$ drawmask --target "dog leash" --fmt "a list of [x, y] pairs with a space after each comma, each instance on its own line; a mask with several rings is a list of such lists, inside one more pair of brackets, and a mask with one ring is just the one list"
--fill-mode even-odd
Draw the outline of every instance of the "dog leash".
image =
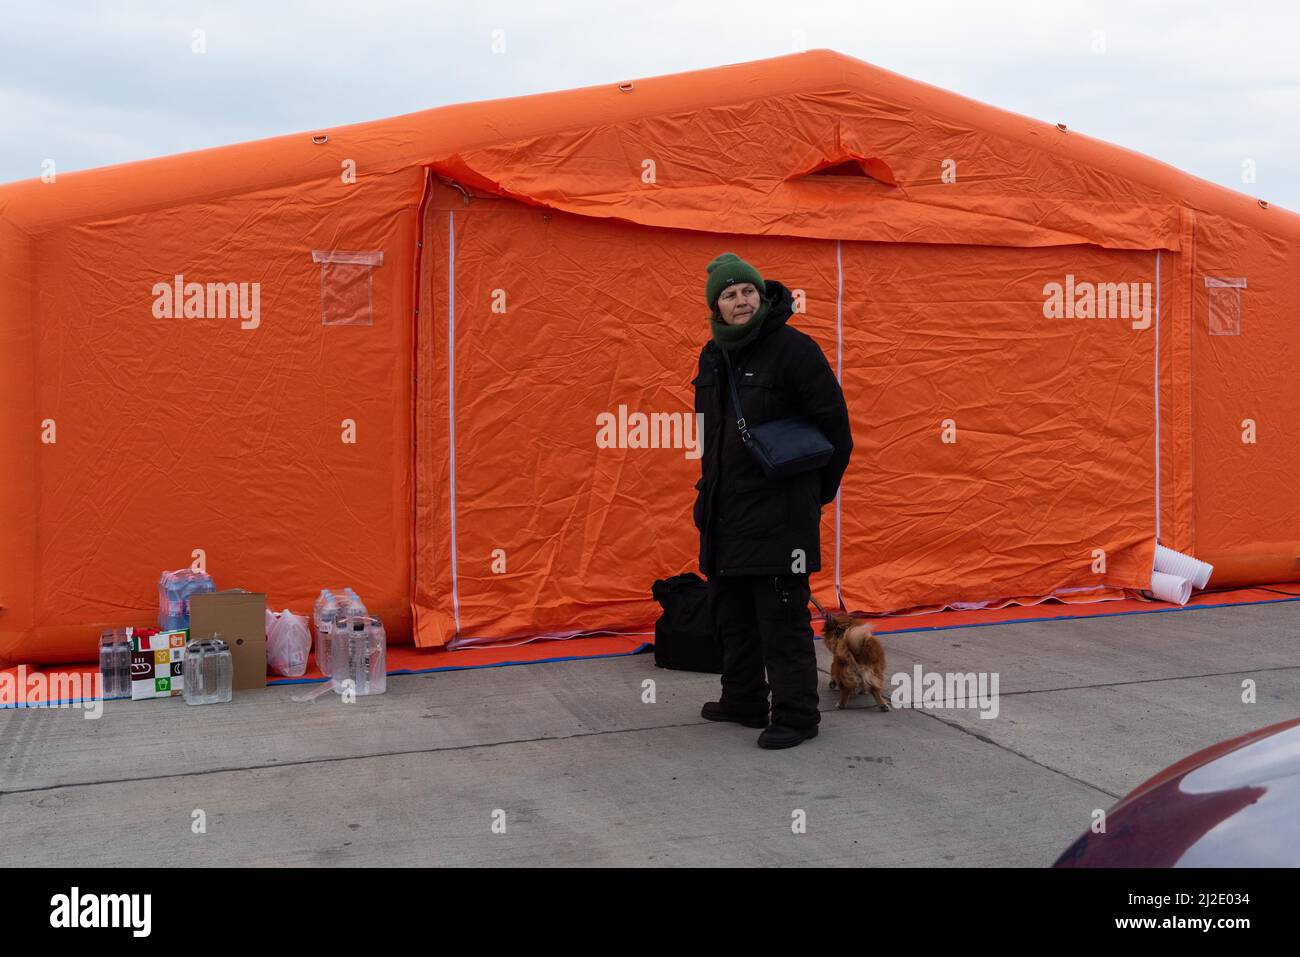
[[832, 620], [832, 616], [827, 612], [816, 598], [810, 592], [810, 598], [812, 602], [824, 619], [828, 621]]
[[[810, 594], [810, 599], [818, 611], [826, 621], [830, 621], [834, 619], [834, 615], [826, 611], [814, 595]], [[860, 620], [860, 616], [848, 613], [846, 608], [845, 613], [851, 618]]]

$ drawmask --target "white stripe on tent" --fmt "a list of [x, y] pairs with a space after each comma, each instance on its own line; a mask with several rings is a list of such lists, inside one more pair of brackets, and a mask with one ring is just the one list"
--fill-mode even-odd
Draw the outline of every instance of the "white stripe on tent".
[[449, 210], [448, 309], [449, 435], [451, 581], [456, 634], [460, 633], [457, 569], [456, 536], [456, 497], [454, 386], [454, 303], [455, 299], [454, 224], [454, 210]]
[[[837, 381], [842, 381], [842, 290], [843, 282], [841, 256], [841, 243], [837, 239], [836, 244], [837, 270], [837, 356], [836, 371]], [[843, 603], [840, 584], [841, 506], [841, 491], [837, 488], [836, 501], [835, 547], [835, 570], [834, 581], [837, 604], [840, 608], [845, 607]]]
[[1157, 543], [1160, 537], [1160, 444], [1159, 369], [1159, 340], [1161, 251], [1157, 248], [1155, 314], [1154, 320], [1155, 330], [1155, 473], [1155, 500], [1156, 504], [1155, 527]]

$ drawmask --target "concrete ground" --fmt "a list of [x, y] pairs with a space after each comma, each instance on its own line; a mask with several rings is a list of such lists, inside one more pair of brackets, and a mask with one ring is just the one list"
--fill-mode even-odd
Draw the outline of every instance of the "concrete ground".
[[[982, 627], [885, 637], [890, 671], [997, 672], [1000, 695], [995, 719], [969, 709], [877, 711], [860, 698], [842, 713], [825, 687], [826, 651], [817, 643], [823, 677], [821, 734], [795, 749], [771, 752], [755, 747], [756, 730], [702, 720], [699, 705], [716, 697], [717, 677], [655, 669], [650, 655], [389, 678], [388, 693], [346, 704], [333, 694], [299, 703], [314, 686], [283, 686], [239, 694], [232, 704], [189, 708], [180, 700], [106, 702], [101, 720], [85, 720], [80, 710], [0, 710], [0, 865], [829, 865], [1046, 866], [1106, 807], [1161, 768], [1195, 749], [1300, 714], [1300, 602]], [[1255, 683], [1256, 703], [1241, 701], [1246, 678]], [[643, 701], [645, 680], [654, 681], [654, 702]]]

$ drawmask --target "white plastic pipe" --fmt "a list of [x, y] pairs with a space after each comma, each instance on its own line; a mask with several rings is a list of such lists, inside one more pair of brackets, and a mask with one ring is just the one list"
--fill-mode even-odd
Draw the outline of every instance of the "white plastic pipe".
[[1213, 566], [1187, 555], [1158, 544], [1155, 551], [1154, 572], [1186, 578], [1198, 589], [1205, 588], [1213, 570]]
[[1190, 599], [1192, 584], [1188, 579], [1178, 576], [1160, 572], [1153, 572], [1149, 590], [1156, 599], [1181, 605], [1185, 605]]

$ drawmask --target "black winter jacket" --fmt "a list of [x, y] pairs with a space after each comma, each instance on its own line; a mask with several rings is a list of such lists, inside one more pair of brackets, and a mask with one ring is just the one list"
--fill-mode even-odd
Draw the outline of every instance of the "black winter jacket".
[[781, 283], [766, 279], [765, 295], [772, 302], [757, 339], [730, 355], [741, 403], [749, 427], [789, 416], [804, 415], [811, 419], [835, 447], [827, 466], [785, 479], [768, 479], [752, 453], [741, 444], [726, 378], [726, 367], [721, 350], [711, 339], [701, 351], [695, 385], [695, 412], [703, 415], [702, 476], [697, 486], [694, 521], [701, 534], [700, 567], [705, 576], [794, 574], [797, 548], [805, 555], [804, 572], [820, 571], [820, 522], [822, 507], [833, 502], [853, 447], [847, 408], [840, 385], [819, 346], [810, 336], [787, 324], [792, 312], [792, 293]]

